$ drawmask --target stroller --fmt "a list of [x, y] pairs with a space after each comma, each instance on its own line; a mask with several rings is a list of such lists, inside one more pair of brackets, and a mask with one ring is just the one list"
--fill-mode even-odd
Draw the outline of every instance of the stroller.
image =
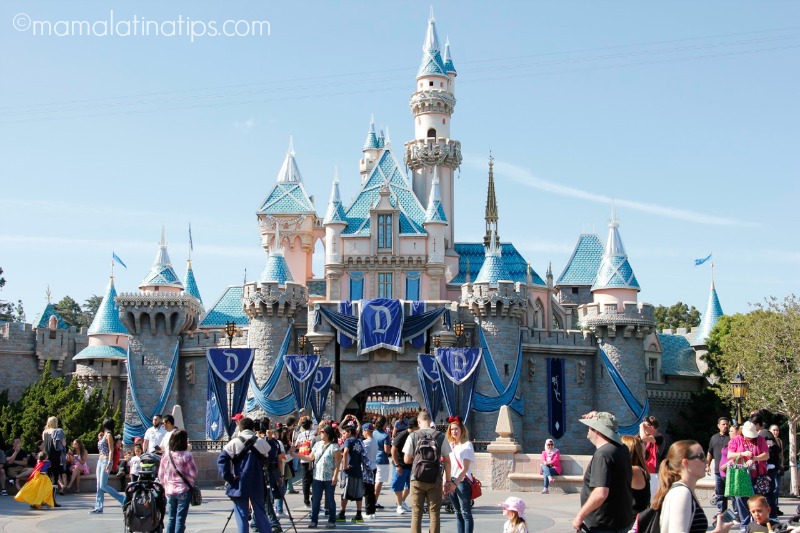
[[163, 519], [165, 515], [167, 500], [164, 488], [160, 483], [156, 482], [156, 478], [160, 461], [160, 456], [153, 454], [146, 454], [141, 456], [141, 463], [142, 467], [139, 480], [128, 484], [125, 490], [125, 497], [123, 505], [123, 511], [126, 533], [162, 533], [164, 529]]

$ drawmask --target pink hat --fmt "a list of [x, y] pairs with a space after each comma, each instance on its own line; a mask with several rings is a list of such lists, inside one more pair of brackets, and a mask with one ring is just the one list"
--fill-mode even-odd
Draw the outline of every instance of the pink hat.
[[525, 510], [526, 506], [524, 501], [517, 497], [511, 497], [507, 498], [505, 502], [498, 504], [506, 510], [515, 511], [520, 518], [525, 518]]

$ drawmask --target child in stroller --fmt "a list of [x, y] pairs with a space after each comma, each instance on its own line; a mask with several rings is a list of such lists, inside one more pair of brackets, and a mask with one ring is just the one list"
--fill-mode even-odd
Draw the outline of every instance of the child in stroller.
[[160, 483], [156, 482], [156, 477], [160, 461], [160, 456], [155, 454], [145, 454], [140, 456], [141, 462], [141, 468], [138, 481], [130, 482], [125, 490], [125, 497], [123, 505], [123, 510], [126, 533], [162, 533], [164, 529], [163, 519], [165, 515], [167, 500], [164, 488]]

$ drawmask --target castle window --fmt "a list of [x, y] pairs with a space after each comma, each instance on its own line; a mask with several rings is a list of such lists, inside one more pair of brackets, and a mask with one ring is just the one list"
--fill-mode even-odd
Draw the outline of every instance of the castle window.
[[440, 82], [440, 87], [444, 88], [442, 87], [444, 87], [444, 83], [442, 82]]
[[359, 272], [354, 272], [350, 274], [350, 300], [359, 300], [363, 299], [363, 287], [364, 283], [363, 278], [363, 273]]
[[434, 82], [433, 81], [429, 81], [429, 86], [432, 87], [434, 86]]
[[392, 248], [392, 214], [385, 214], [383, 215], [378, 215], [378, 231], [377, 236], [378, 244], [378, 248]]
[[408, 300], [415, 301], [419, 300], [420, 286], [420, 277], [421, 277], [419, 272], [407, 272], [406, 277], [406, 299]]
[[436, 131], [434, 128], [430, 128], [427, 133], [427, 137], [430, 138], [435, 138], [436, 136]]
[[648, 360], [647, 381], [652, 382], [660, 382], [659, 376], [660, 372], [659, 371], [658, 358], [654, 357], [649, 357]]
[[572, 294], [576, 295], [580, 292], [579, 291], [578, 287], [573, 287], [571, 288]]
[[386, 272], [378, 272], [378, 298], [382, 298], [391, 299], [393, 291], [392, 290], [393, 274]]

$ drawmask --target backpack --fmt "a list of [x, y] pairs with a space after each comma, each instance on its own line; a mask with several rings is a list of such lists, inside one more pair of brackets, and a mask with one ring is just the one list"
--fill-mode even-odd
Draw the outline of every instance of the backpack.
[[435, 430], [431, 435], [428, 431], [419, 433], [419, 437], [416, 444], [412, 466], [412, 474], [415, 480], [427, 483], [434, 483], [441, 477], [440, 464], [440, 447], [437, 440], [441, 433]]
[[638, 533], [660, 533], [660, 509], [658, 510], [649, 507], [637, 515], [635, 523], [635, 531]]
[[266, 457], [266, 462], [269, 466], [273, 467], [277, 467], [278, 459], [278, 455], [280, 451], [279, 442], [277, 439], [271, 438], [270, 439], [266, 439], [268, 444], [270, 445], [270, 449]]
[[127, 530], [133, 532], [149, 532], [154, 530], [158, 530], [161, 526], [164, 514], [163, 506], [166, 502], [166, 498], [162, 496], [163, 502], [159, 502], [159, 490], [163, 493], [163, 489], [156, 485], [151, 486], [136, 483], [138, 484], [132, 484], [126, 494], [129, 498], [124, 509], [124, 519]]

